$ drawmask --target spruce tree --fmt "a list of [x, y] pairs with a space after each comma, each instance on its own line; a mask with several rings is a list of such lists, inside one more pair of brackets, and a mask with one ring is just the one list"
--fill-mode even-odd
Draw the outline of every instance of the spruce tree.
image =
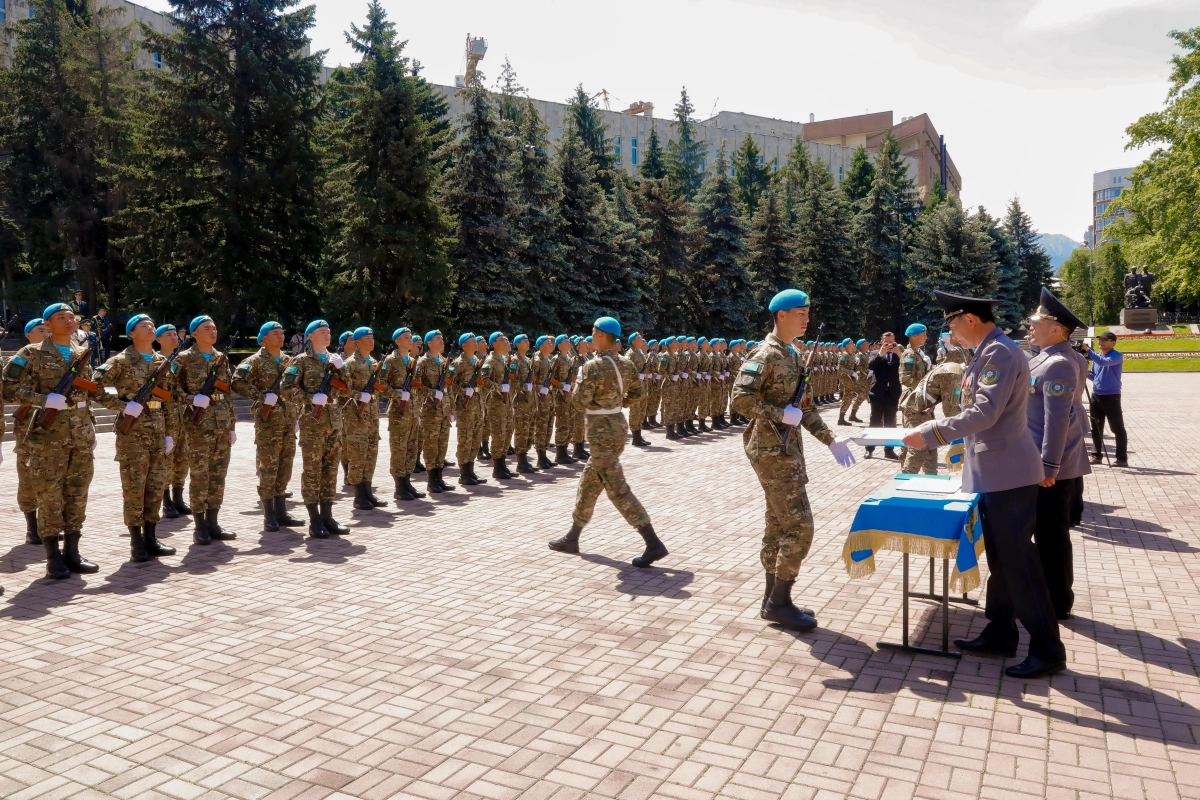
[[454, 295], [451, 308], [453, 320], [464, 326], [492, 329], [510, 327], [524, 307], [524, 279], [528, 269], [517, 256], [525, 245], [511, 225], [517, 211], [511, 177], [508, 173], [511, 144], [503, 135], [492, 99], [478, 80], [460, 91], [466, 109], [458, 121], [457, 137], [447, 148], [450, 166], [444, 177], [441, 194], [442, 203], [455, 220], [455, 243], [451, 251], [454, 274]]
[[1004, 222], [1004, 228], [1014, 245], [1021, 268], [1023, 278], [1022, 289], [1019, 302], [1022, 309], [1022, 314], [1029, 314], [1037, 307], [1041, 288], [1048, 285], [1053, 272], [1049, 257], [1041, 246], [1038, 234], [1029, 217], [1022, 209], [1018, 197], [1014, 196], [1007, 209]]
[[496, 84], [495, 90], [498, 95], [498, 112], [501, 119], [510, 124], [515, 128], [521, 127], [525, 110], [527, 106], [523, 98], [527, 91], [518, 81], [516, 72], [506, 56]]
[[906, 262], [905, 277], [911, 303], [908, 309], [908, 322], [921, 322], [934, 329], [942, 327], [942, 311], [933, 299], [933, 290], [939, 290], [976, 297], [993, 297], [997, 286], [997, 264], [992, 251], [992, 242], [981, 219], [966, 214], [957, 198], [948, 198], [931, 213], [923, 216], [916, 232], [913, 250]]
[[922, 204], [922, 213], [929, 213], [936, 209], [936, 208], [949, 197], [939, 181], [932, 183], [932, 186]]
[[786, 219], [782, 198], [773, 182], [765, 192], [752, 219], [745, 262], [746, 267], [752, 281], [755, 306], [755, 321], [759, 331], [769, 324], [771, 317], [768, 307], [769, 300], [782, 289], [798, 286], [795, 264], [795, 253]]
[[611, 246], [608, 254], [606, 270], [601, 277], [598, 295], [600, 311], [615, 317], [631, 330], [649, 329], [653, 325], [652, 306], [649, 283], [651, 257], [645, 246], [648, 235], [633, 199], [631, 181], [627, 176], [618, 174], [615, 179], [609, 216]]
[[378, 0], [371, 0], [363, 29], [352, 24], [346, 37], [362, 59], [354, 66], [341, 72], [333, 117], [327, 136], [335, 166], [328, 184], [329, 208], [338, 223], [332, 249], [331, 277], [327, 284], [330, 314], [348, 323], [390, 330], [403, 319], [421, 326], [435, 324], [448, 297], [448, 246], [451, 229], [434, 197], [437, 168], [431, 157], [441, 142], [417, 110], [430, 87], [415, 80], [394, 29]]
[[875, 173], [869, 191], [855, 205], [854, 237], [860, 269], [860, 282], [863, 287], [864, 330], [869, 338], [876, 338], [881, 332], [900, 328], [905, 316], [905, 262], [916, 218], [917, 204], [915, 190], [902, 161], [898, 142], [888, 132], [881, 143], [874, 168]]
[[747, 133], [742, 143], [731, 159], [731, 172], [735, 180], [737, 199], [747, 218], [752, 218], [756, 210], [759, 199], [767, 189], [771, 179], [770, 169], [762, 162], [761, 152], [755, 143], [751, 134]]
[[592, 161], [590, 150], [572, 125], [567, 125], [559, 142], [558, 171], [562, 194], [559, 208], [562, 221], [562, 242], [568, 249], [570, 272], [565, 287], [569, 302], [559, 312], [562, 323], [570, 329], [583, 329], [594, 321], [604, 300], [599, 293], [599, 287], [604, 277], [601, 273], [610, 265], [610, 223], [604, 192], [596, 177], [597, 167]]
[[321, 109], [318, 81], [321, 57], [306, 55], [315, 8], [292, 9], [293, 0], [173, 0], [170, 18], [174, 33], [162, 34], [144, 27], [145, 48], [160, 53], [165, 68], [154, 72], [156, 91], [139, 122], [139, 174], [149, 177], [134, 184], [124, 222], [130, 232], [124, 243], [133, 280], [129, 287], [131, 305], [180, 317], [201, 312], [212, 314], [221, 328], [272, 318], [295, 324], [316, 311], [317, 270], [322, 248], [319, 208], [321, 166], [315, 140]]
[[795, 225], [797, 218], [797, 205], [807, 186], [812, 163], [812, 158], [805, 142], [801, 138], [797, 138], [777, 179], [781, 183], [785, 218], [789, 227]]
[[675, 107], [675, 138], [667, 144], [665, 161], [668, 185], [675, 196], [690, 201], [694, 198], [703, 181], [707, 146], [703, 141], [698, 141], [696, 123], [692, 115], [694, 110], [684, 86], [681, 95], [681, 99]]
[[655, 319], [655, 330], [665, 335], [679, 331], [701, 317], [701, 303], [690, 279], [689, 251], [696, 243], [696, 235], [688, 228], [689, 214], [687, 204], [672, 194], [664, 180], [645, 179], [641, 182], [635, 200], [643, 221], [643, 229], [645, 233], [644, 247], [651, 256], [649, 285], [652, 290], [653, 307], [649, 311]]
[[1020, 326], [1025, 318], [1024, 310], [1020, 304], [1023, 287], [1023, 274], [1014, 243], [998, 220], [990, 216], [982, 205], [975, 215], [980, 226], [987, 234], [990, 241], [990, 253], [995, 263], [996, 290], [993, 297], [1002, 300], [1002, 304], [996, 308], [996, 320], [998, 325], [1007, 330], [1014, 330]]
[[850, 166], [842, 182], [842, 188], [850, 202], [856, 203], [866, 197], [873, 183], [875, 175], [875, 170], [865, 147], [860, 145], [852, 154]]
[[705, 311], [705, 327], [711, 335], [751, 334], [756, 309], [750, 279], [744, 264], [746, 249], [743, 240], [744, 233], [738, 212], [734, 183], [728, 172], [728, 153], [723, 141], [713, 168], [696, 198], [694, 224], [699, 243], [692, 255], [694, 285], [703, 302]]
[[665, 178], [667, 174], [665, 158], [656, 129], [652, 123], [644, 155], [638, 172], [639, 178], [658, 180]]
[[812, 297], [811, 325], [826, 324], [826, 337], [858, 337], [861, 327], [860, 299], [862, 294], [858, 271], [853, 259], [852, 212], [844, 195], [836, 185], [825, 162], [818, 160], [809, 164], [807, 182], [796, 206], [797, 221], [793, 227], [795, 255], [800, 287]]
[[596, 178], [608, 194], [612, 191], [614, 178], [615, 160], [612, 143], [607, 134], [607, 126], [604, 121], [602, 113], [595, 101], [579, 85], [568, 103], [567, 112], [570, 123], [589, 152], [591, 161], [596, 166]]

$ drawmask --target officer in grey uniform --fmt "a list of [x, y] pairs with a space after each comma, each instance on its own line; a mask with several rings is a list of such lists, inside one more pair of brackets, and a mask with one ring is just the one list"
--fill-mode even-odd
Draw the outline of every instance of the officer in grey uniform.
[[1040, 350], [1030, 361], [1030, 384], [1027, 411], [1028, 428], [1034, 442], [1040, 449], [1045, 475], [1039, 486], [1035, 538], [1050, 595], [1058, 620], [1069, 619], [1073, 604], [1073, 558], [1070, 529], [1076, 487], [1090, 470], [1081, 420], [1085, 414], [1081, 404], [1076, 403], [1080, 379], [1079, 365], [1069, 343], [1070, 332], [1084, 324], [1047, 289], [1043, 287], [1039, 306], [1028, 322], [1031, 343]]
[[1065, 652], [1037, 548], [1033, 543], [1039, 484], [1046, 478], [1042, 458], [1027, 428], [1029, 363], [1022, 350], [995, 325], [993, 309], [1000, 301], [933, 292], [951, 332], [964, 346], [975, 348], [974, 358], [964, 374], [960, 413], [952, 418], [928, 421], [903, 436], [906, 447], [934, 449], [964, 438], [963, 490], [979, 494], [979, 507], [990, 576], [987, 584], [985, 614], [989, 622], [978, 638], [955, 640], [963, 651], [1012, 657], [1018, 645], [1018, 618], [1030, 635], [1029, 654], [1023, 662], [1004, 670], [1011, 677], [1032, 678], [1065, 670]]

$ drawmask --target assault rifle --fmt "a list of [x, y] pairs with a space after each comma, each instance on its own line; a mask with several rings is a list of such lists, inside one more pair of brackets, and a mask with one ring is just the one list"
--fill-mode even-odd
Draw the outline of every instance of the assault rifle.
[[[378, 379], [383, 365], [383, 359], [380, 358], [374, 371], [369, 377], [361, 392], [368, 392], [373, 394], [377, 391], [381, 391], [387, 388], [385, 385], [379, 383]], [[358, 418], [361, 418], [364, 403], [359, 402], [360, 398], [355, 398], [351, 401], [355, 403], [356, 414]]]
[[[179, 351], [167, 358], [157, 371], [151, 375], [134, 396], [133, 401], [144, 407], [151, 396], [164, 400], [172, 400], [172, 394], [160, 385], [168, 373], [175, 358]], [[122, 411], [121, 418], [116, 427], [123, 434], [128, 434], [132, 428], [137, 418], [125, 415]]]
[[[232, 335], [226, 350], [211, 362], [208, 375], [204, 383], [196, 394], [197, 396], [202, 395], [211, 399], [211, 395], [216, 391], [226, 393], [230, 391], [230, 384], [218, 378], [219, 369], [228, 361], [228, 354], [236, 344], [239, 335], [236, 331]], [[194, 407], [191, 420], [193, 424], [197, 424], [202, 420], [207, 407]]]
[[[806, 391], [809, 375], [816, 353], [816, 345], [808, 352], [805, 365], [801, 368], [797, 386], [789, 404], [798, 408], [806, 408], [810, 404]], [[785, 452], [788, 445], [792, 431], [796, 428], [789, 425], [783, 436], [782, 442]], [[817, 341], [820, 341], [825, 327], [823, 323], [818, 326]]]
[[[99, 390], [98, 384], [79, 375], [79, 370], [83, 363], [90, 358], [90, 350], [85, 350], [69, 362], [67, 369], [54, 388], [53, 393], [64, 395], [73, 387], [79, 388], [91, 392], [95, 392]], [[44, 429], [49, 429], [56, 418], [58, 410], [53, 408], [43, 408], [36, 420], [37, 424]], [[18, 416], [23, 409], [19, 409], [13, 416], [22, 421], [27, 417], [30, 412], [26, 411], [24, 417]]]
[[[280, 373], [268, 391], [267, 394], [275, 394], [278, 399], [281, 390], [283, 377], [286, 371], [286, 366], [281, 365]], [[275, 406], [264, 404], [260, 416], [263, 421], [268, 420], [271, 413]]]
[[[336, 388], [340, 390], [347, 390], [348, 386], [345, 382], [335, 377], [335, 366], [327, 359], [324, 375], [316, 393], [325, 395], [328, 398], [331, 388]], [[324, 407], [323, 405], [313, 405], [313, 419], [319, 421], [321, 418]]]
[[547, 372], [542, 387], [548, 389], [550, 388], [552, 382], [554, 371], [556, 367], [558, 359], [558, 355], [556, 352], [552, 359], [548, 360]]
[[435, 389], [434, 400], [434, 409], [440, 408], [441, 400], [437, 398], [437, 393], [441, 391], [444, 400], [444, 391], [447, 374], [447, 366], [445, 362], [438, 366], [440, 367], [439, 379]]
[[473, 368], [473, 374], [467, 385], [464, 388], [462, 399], [464, 409], [469, 399], [465, 391], [467, 389], [472, 389], [472, 397], [476, 386], [477, 388], [481, 365], [475, 365]]
[[416, 360], [414, 357], [412, 365], [406, 364], [407, 374], [401, 388], [401, 396], [399, 410], [400, 415], [404, 414], [407, 408], [408, 400], [403, 399], [403, 395], [408, 393], [411, 398], [411, 391], [416, 364]]

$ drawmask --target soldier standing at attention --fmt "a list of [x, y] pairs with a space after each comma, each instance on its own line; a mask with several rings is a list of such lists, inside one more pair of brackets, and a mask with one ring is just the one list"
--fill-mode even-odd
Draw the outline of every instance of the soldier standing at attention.
[[[95, 432], [88, 399], [98, 398], [99, 388], [92, 382], [88, 347], [72, 345], [72, 337], [77, 327], [75, 315], [66, 303], [56, 303], [47, 307], [41, 315], [50, 334], [38, 344], [25, 345], [10, 360], [5, 369], [5, 383], [12, 386], [10, 393], [15, 403], [43, 410], [29, 415], [26, 421], [21, 458], [25, 459], [37, 505], [38, 533], [47, 555], [47, 577], [64, 580], [72, 573], [90, 574], [98, 571], [98, 566], [81, 558], [79, 544], [94, 467]], [[64, 394], [55, 392], [58, 383], [78, 359], [77, 379]], [[53, 421], [46, 421], [45, 414], [50, 408], [56, 412]], [[59, 534], [64, 534], [65, 546], [60, 553]]]
[[[188, 476], [190, 451], [187, 442], [187, 436], [183, 421], [184, 413], [191, 411], [186, 405], [174, 401], [172, 412], [176, 418], [174, 447], [167, 457], [167, 481], [163, 497], [163, 516], [169, 519], [174, 519], [182, 515], [192, 516], [192, 509], [185, 501], [183, 491]], [[179, 349], [181, 340], [176, 327], [168, 323], [159, 326], [156, 330], [156, 338], [162, 355], [168, 358]]]
[[487, 481], [476, 476], [474, 472], [474, 462], [479, 453], [480, 441], [478, 430], [481, 423], [481, 398], [478, 392], [479, 382], [477, 373], [478, 363], [475, 357], [477, 342], [474, 333], [465, 333], [459, 336], [458, 342], [461, 352], [449, 366], [447, 383], [451, 383], [457, 430], [457, 446], [456, 451], [460, 472], [458, 484], [464, 486], [474, 486]]
[[[900, 400], [901, 409], [905, 408], [907, 398], [922, 382], [931, 366], [928, 358], [921, 349], [927, 339], [927, 327], [920, 323], [912, 323], [906, 329], [905, 334], [908, 339], [908, 344], [902, 355], [899, 373], [900, 382], [903, 388]], [[928, 474], [937, 474], [937, 450], [906, 449], [902, 455], [902, 473], [913, 474], [921, 472]], [[901, 412], [903, 424], [906, 429], [916, 428], [925, 422], [934, 419], [933, 412], [920, 410], [911, 412], [906, 410]]]
[[660, 341], [660, 348], [665, 347], [660, 362], [663, 377], [662, 392], [662, 409], [663, 421], [667, 426], [666, 440], [678, 440], [682, 435], [680, 421], [682, 382], [680, 377], [683, 366], [680, 351], [684, 341], [679, 337], [669, 336]]
[[846, 418], [846, 411], [851, 408], [851, 404], [858, 396], [858, 389], [855, 351], [851, 340], [847, 338], [842, 341], [840, 347], [841, 351], [838, 358], [838, 377], [841, 393], [841, 403], [839, 412], [838, 425], [850, 425]]
[[336, 521], [332, 515], [340, 453], [341, 411], [336, 400], [348, 390], [343, 359], [336, 353], [327, 352], [332, 338], [328, 322], [320, 318], [309, 323], [304, 332], [309, 346], [304, 353], [292, 359], [285, 371], [283, 384], [286, 398], [297, 406], [300, 427], [299, 444], [302, 455], [302, 472], [301, 495], [310, 519], [309, 531], [312, 538], [327, 538], [331, 535], [348, 535], [349, 529]]
[[934, 292], [952, 334], [963, 344], [976, 350], [963, 382], [962, 411], [954, 417], [926, 422], [902, 437], [906, 447], [931, 449], [964, 438], [963, 491], [977, 493], [990, 575], [987, 584], [985, 614], [989, 623], [975, 639], [956, 639], [956, 645], [966, 652], [1013, 657], [1018, 643], [1017, 618], [1030, 634], [1029, 654], [1023, 663], [1005, 669], [1009, 677], [1032, 678], [1064, 670], [1066, 656], [1038, 551], [1032, 540], [1035, 532], [1038, 486], [1046, 477], [1043, 461], [1027, 427], [1029, 364], [1022, 350], [994, 324], [993, 307], [1001, 302]]
[[801, 376], [802, 362], [789, 342], [806, 332], [811, 304], [807, 295], [796, 289], [785, 289], [774, 296], [768, 307], [773, 316], [773, 330], [743, 364], [735, 384], [731, 407], [751, 421], [743, 434], [745, 451], [766, 495], [766, 522], [760, 557], [766, 576], [766, 587], [759, 617], [791, 630], [810, 631], [818, 625], [813, 610], [795, 607], [791, 595], [799, 569], [811, 546], [815, 527], [805, 485], [808, 480], [801, 438], [795, 426], [801, 425], [830, 449], [838, 463], [847, 467], [856, 462], [845, 439], [838, 439], [824, 423], [814, 403], [803, 403], [802, 409], [790, 404]]
[[511, 347], [508, 339], [502, 332], [496, 331], [489, 335], [488, 342], [491, 351], [479, 366], [480, 374], [479, 384], [482, 391], [481, 403], [484, 408], [484, 419], [490, 441], [488, 452], [492, 455], [493, 467], [492, 476], [498, 480], [509, 480], [517, 477], [508, 470], [506, 463], [507, 452], [512, 431], [512, 406], [514, 394], [508, 362]]
[[630, 362], [634, 366], [638, 381], [642, 388], [642, 396], [630, 403], [629, 409], [629, 427], [632, 433], [632, 444], [640, 447], [649, 446], [641, 434], [646, 418], [648, 390], [652, 377], [646, 373], [649, 368], [646, 340], [639, 333], [635, 332], [629, 338], [630, 351], [627, 357]]
[[555, 464], [561, 466], [578, 463], [569, 453], [572, 418], [571, 392], [575, 369], [575, 358], [571, 341], [566, 334], [560, 334], [555, 339], [555, 346], [557, 350], [552, 377], [552, 390], [554, 394], [555, 420], [554, 441], [556, 448]]
[[295, 427], [299, 417], [296, 405], [281, 396], [283, 381], [289, 361], [283, 354], [285, 335], [281, 323], [269, 321], [261, 326], [257, 338], [260, 349], [240, 363], [234, 373], [232, 389], [235, 393], [252, 401], [252, 413], [254, 421], [258, 491], [264, 511], [264, 529], [273, 533], [282, 526], [291, 527], [303, 525], [303, 520], [291, 516], [287, 511], [285, 494], [291, 477], [296, 446]]
[[646, 404], [645, 419], [642, 426], [643, 431], [659, 427], [657, 419], [661, 397], [661, 377], [657, 370], [659, 361], [659, 344], [657, 339], [651, 339], [646, 342], [645, 371], [646, 378], [643, 382], [647, 397]]
[[535, 389], [533, 362], [527, 355], [532, 344], [526, 334], [519, 333], [513, 339], [513, 345], [518, 353], [511, 359], [510, 372], [510, 383], [513, 389], [513, 448], [517, 461], [517, 472], [524, 474], [535, 473], [536, 469], [528, 463], [528, 452], [533, 442], [533, 430], [538, 396]]
[[868, 366], [870, 360], [869, 343], [861, 338], [854, 343], [857, 350], [855, 357], [855, 368], [857, 373], [858, 395], [851, 408], [848, 420], [852, 422], [863, 422], [856, 414], [864, 401], [868, 399], [871, 387], [871, 372]]
[[344, 452], [343, 457], [348, 463], [347, 482], [355, 488], [354, 509], [367, 510], [386, 505], [386, 501], [379, 500], [374, 494], [372, 483], [378, 456], [379, 429], [378, 422], [378, 405], [375, 393], [376, 371], [379, 364], [370, 354], [374, 347], [373, 329], [367, 327], [359, 327], [353, 331], [350, 341], [355, 345], [352, 354], [343, 360], [348, 392], [341, 405]]
[[555, 414], [555, 398], [557, 393], [552, 378], [557, 356], [552, 356], [554, 345], [554, 338], [548, 335], [541, 335], [535, 342], [536, 352], [531, 363], [534, 398], [534, 413], [533, 432], [534, 446], [537, 453], [536, 470], [548, 469], [553, 466], [546, 453], [550, 441], [551, 429]]
[[[590, 456], [584, 444], [586, 437], [586, 419], [582, 409], [577, 403], [573, 402], [569, 404], [570, 416], [570, 442], [572, 446], [572, 455], [576, 461], [586, 462]], [[576, 336], [574, 340], [576, 348], [576, 353], [572, 375], [572, 384], [576, 386], [582, 374], [582, 369], [592, 356], [591, 342], [586, 338]]]
[[[152, 350], [157, 333], [153, 322], [146, 314], [135, 314], [126, 323], [126, 335], [133, 342], [127, 349], [112, 357], [95, 371], [100, 389], [110, 386], [116, 389], [115, 395], [100, 391], [99, 401], [104, 407], [122, 412], [114, 429], [116, 440], [116, 459], [120, 465], [124, 520], [131, 537], [131, 562], [140, 563], [159, 556], [176, 554], [175, 548], [159, 544], [156, 538], [156, 525], [160, 517], [161, 497], [167, 482], [168, 454], [173, 450], [177, 419], [171, 397], [174, 381], [165, 356]], [[150, 380], [156, 381], [154, 391], [144, 403], [136, 402], [135, 397]], [[126, 418], [133, 420], [127, 433], [121, 430]]]
[[418, 391], [421, 402], [420, 421], [423, 455], [428, 472], [428, 488], [433, 493], [452, 491], [453, 487], [446, 485], [442, 477], [447, 448], [451, 413], [454, 399], [446, 395], [450, 392], [449, 377], [449, 365], [443, 355], [444, 340], [440, 331], [433, 330], [424, 335], [425, 353], [418, 359], [413, 385]]
[[[410, 355], [412, 347], [412, 333], [408, 327], [400, 327], [393, 332], [392, 338], [395, 348], [384, 361], [381, 373], [382, 380], [388, 387], [387, 395], [390, 399], [388, 411], [390, 454], [390, 472], [395, 482], [395, 498], [400, 501], [409, 501], [426, 497], [425, 493], [417, 491], [410, 482], [420, 446], [420, 427], [418, 423], [419, 404], [413, 397], [412, 392], [421, 388], [415, 377], [416, 359]], [[411, 381], [409, 375], [415, 374]], [[407, 381], [409, 388], [404, 389]]]
[[[427, 471], [421, 459], [421, 453], [423, 438], [421, 431], [421, 404], [414, 394], [416, 403], [418, 440], [416, 461], [413, 470], [413, 474], [421, 474]], [[422, 336], [413, 332], [412, 343], [409, 354], [410, 362], [410, 368], [414, 370], [424, 350]]]
[[[202, 314], [189, 323], [189, 332], [194, 338], [194, 345], [178, 355], [173, 365], [176, 383], [182, 404], [192, 407], [184, 411], [183, 424], [189, 444], [189, 498], [195, 521], [193, 539], [196, 544], [207, 545], [213, 540], [234, 540], [236, 533], [226, 531], [219, 526], [218, 517], [223, 498], [232, 445], [236, 438], [234, 430], [235, 417], [231, 395], [227, 392], [232, 377], [228, 361], [214, 348], [218, 335], [214, 320]], [[215, 377], [227, 387], [225, 391], [215, 390], [209, 395], [200, 393], [212, 370], [219, 363]]]
[[[37, 529], [37, 498], [34, 488], [34, 478], [29, 474], [28, 460], [23, 446], [28, 430], [28, 425], [14, 419], [14, 451], [18, 484], [17, 499], [19, 508], [23, 514], [27, 523], [26, 544], [41, 545], [42, 541]], [[25, 336], [29, 345], [39, 345], [49, 334], [49, 330], [40, 316], [28, 321], [24, 327]], [[6, 372], [4, 387], [4, 402], [11, 402], [13, 399]]]
[[615, 341], [621, 334], [619, 322], [610, 316], [596, 319], [592, 334], [599, 353], [584, 366], [578, 389], [573, 400], [586, 416], [589, 440], [593, 448], [591, 457], [581, 473], [571, 527], [566, 535], [549, 543], [550, 549], [568, 553], [579, 553], [579, 535], [592, 517], [596, 500], [603, 490], [629, 524], [638, 530], [646, 545], [643, 554], [632, 561], [634, 567], [645, 568], [669, 554], [655, 533], [648, 514], [627, 485], [619, 459], [629, 431], [622, 409], [639, 396], [641, 390], [634, 367], [628, 360], [620, 358], [615, 351]]
[[[344, 331], [339, 335], [338, 344], [338, 352], [344, 364], [356, 351], [352, 336], [353, 331]], [[349, 452], [345, 439], [346, 429], [344, 424], [339, 434], [339, 447], [343, 478], [343, 483], [349, 486]]]

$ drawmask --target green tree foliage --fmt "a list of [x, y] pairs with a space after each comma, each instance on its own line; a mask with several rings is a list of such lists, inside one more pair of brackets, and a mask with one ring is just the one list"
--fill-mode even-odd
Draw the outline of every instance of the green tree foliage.
[[990, 241], [990, 254], [995, 263], [996, 290], [993, 297], [1002, 300], [1002, 304], [995, 309], [996, 320], [999, 326], [1008, 330], [1014, 330], [1020, 327], [1026, 317], [1025, 309], [1021, 305], [1023, 294], [1024, 276], [1022, 267], [1015, 244], [1009, 236], [999, 220], [990, 216], [982, 205], [977, 210], [976, 218], [980, 226], [987, 234]]
[[667, 184], [675, 196], [690, 201], [694, 198], [703, 181], [707, 147], [705, 143], [697, 138], [696, 120], [692, 117], [694, 110], [685, 87], [681, 93], [681, 99], [675, 107], [675, 138], [668, 142], [665, 159]]
[[852, 210], [823, 161], [811, 161], [806, 170], [808, 178], [795, 206], [796, 223], [792, 226], [798, 277], [802, 288], [812, 296], [811, 322], [814, 326], [825, 322], [827, 337], [857, 336], [861, 327], [860, 308], [861, 287], [857, 268], [853, 259]]
[[771, 315], [767, 309], [770, 299], [782, 289], [795, 286], [799, 283], [795, 263], [795, 251], [785, 216], [785, 210], [779, 190], [772, 184], [767, 188], [752, 219], [745, 264], [753, 282], [755, 303], [755, 320], [760, 331], [770, 323]]
[[318, 87], [320, 56], [305, 55], [315, 12], [312, 6], [290, 11], [292, 0], [173, 0], [172, 23], [176, 32], [168, 35], [143, 27], [147, 49], [161, 54], [165, 68], [154, 73], [155, 92], [138, 122], [138, 152], [128, 210], [121, 217], [129, 232], [124, 244], [132, 279], [128, 288], [131, 304], [160, 316], [163, 312], [184, 317], [202, 311], [212, 314], [222, 327], [253, 321], [250, 315], [296, 322], [316, 310], [316, 269], [322, 246], [319, 206], [321, 167], [315, 132], [321, 111]]
[[994, 297], [997, 286], [997, 265], [992, 250], [992, 241], [981, 218], [966, 214], [957, 198], [948, 198], [929, 214], [923, 216], [916, 233], [916, 241], [910, 256], [906, 261], [905, 278], [911, 301], [906, 322], [922, 322], [935, 331], [942, 326], [943, 317], [940, 307], [934, 302], [933, 291], [939, 290], [976, 297]]
[[1200, 300], [1200, 174], [1200, 26], [1184, 31], [1171, 31], [1169, 35], [1184, 52], [1173, 56], [1166, 104], [1164, 110], [1145, 115], [1128, 127], [1128, 149], [1154, 147], [1153, 152], [1128, 176], [1131, 184], [1116, 201], [1113, 209], [1131, 212], [1128, 219], [1119, 218], [1104, 232], [1110, 237], [1119, 237], [1132, 262], [1152, 265], [1158, 277], [1155, 287], [1156, 295], [1171, 297], [1185, 305]]
[[1004, 222], [1004, 229], [1014, 246], [1022, 275], [1022, 289], [1019, 301], [1022, 315], [1026, 315], [1037, 307], [1042, 286], [1048, 286], [1053, 272], [1049, 257], [1040, 243], [1039, 236], [1030, 219], [1021, 207], [1018, 198], [1014, 197], [1008, 206]]
[[699, 317], [701, 304], [690, 277], [689, 251], [696, 245], [696, 235], [688, 228], [689, 214], [687, 204], [672, 194], [665, 180], [646, 179], [641, 182], [635, 200], [642, 219], [645, 234], [644, 247], [651, 256], [649, 282], [656, 331], [662, 334], [681, 330]]
[[802, 139], [796, 138], [783, 168], [776, 177], [782, 188], [782, 198], [785, 218], [789, 226], [795, 226], [797, 219], [797, 205], [808, 184], [812, 160], [807, 144]]
[[948, 196], [946, 191], [942, 186], [940, 182], [934, 182], [930, 190], [924, 200], [922, 206], [922, 213], [929, 213], [936, 209], [942, 202], [945, 202]]
[[742, 143], [731, 158], [731, 172], [735, 180], [737, 199], [747, 218], [752, 218], [757, 208], [759, 199], [767, 189], [771, 179], [770, 168], [762, 162], [761, 152], [755, 143], [751, 134], [747, 133]]
[[492, 99], [478, 82], [459, 91], [465, 102], [465, 112], [458, 122], [458, 136], [447, 148], [450, 165], [443, 184], [441, 197], [446, 209], [455, 219], [455, 243], [451, 251], [454, 274], [454, 296], [451, 306], [453, 319], [464, 327], [491, 329], [510, 327], [523, 308], [523, 280], [528, 270], [517, 256], [525, 246], [511, 225], [517, 211], [511, 177], [508, 173], [511, 144], [503, 135]]
[[915, 190], [901, 159], [899, 143], [888, 132], [881, 143], [874, 167], [875, 174], [868, 191], [855, 205], [854, 235], [860, 266], [860, 281], [864, 289], [863, 314], [867, 337], [874, 338], [884, 331], [897, 329], [904, 320], [905, 276], [904, 263], [912, 238], [917, 216], [917, 203]]
[[599, 298], [600, 310], [619, 319], [630, 330], [649, 329], [653, 323], [653, 303], [646, 300], [652, 296], [649, 284], [652, 257], [645, 247], [648, 237], [633, 198], [631, 182], [626, 176], [618, 175], [615, 181], [609, 217], [611, 248], [609, 252], [609, 263], [602, 280]]
[[607, 126], [604, 122], [603, 115], [595, 101], [579, 85], [568, 103], [567, 113], [571, 125], [589, 152], [591, 161], [596, 168], [596, 177], [607, 194], [612, 191], [614, 179], [615, 157], [612, 144], [607, 134]]
[[658, 180], [665, 178], [667, 174], [667, 170], [664, 153], [656, 129], [652, 124], [638, 174], [640, 178]]
[[562, 190], [560, 206], [562, 240], [569, 253], [570, 277], [566, 284], [568, 303], [558, 311], [562, 322], [570, 329], [583, 329], [594, 321], [603, 302], [600, 286], [609, 279], [603, 273], [610, 265], [610, 223], [605, 195], [596, 177], [597, 167], [592, 161], [589, 149], [572, 125], [567, 125], [559, 142], [558, 169]]
[[1098, 325], [1113, 325], [1119, 322], [1121, 309], [1125, 306], [1124, 277], [1129, 268], [1129, 262], [1124, 252], [1125, 242], [1110, 242], [1101, 245], [1093, 251], [1088, 249], [1076, 249], [1060, 267], [1058, 272], [1061, 282], [1059, 297], [1083, 322]]
[[329, 208], [339, 223], [333, 246], [333, 269], [327, 283], [328, 307], [332, 315], [344, 322], [390, 330], [403, 319], [419, 326], [436, 324], [447, 297], [446, 286], [449, 275], [447, 249], [450, 227], [433, 195], [438, 172], [432, 156], [439, 143], [429, 122], [417, 112], [423, 98], [431, 89], [413, 76], [395, 31], [378, 0], [369, 4], [365, 27], [352, 26], [347, 38], [362, 58], [355, 66], [342, 71], [337, 109], [327, 137], [336, 163], [328, 182]]
[[495, 90], [498, 95], [498, 113], [501, 119], [515, 128], [519, 128], [524, 121], [524, 115], [527, 107], [526, 100], [526, 88], [519, 83], [516, 71], [506, 57], [496, 84]]
[[866, 197], [874, 181], [875, 175], [875, 170], [868, 153], [864, 146], [860, 145], [852, 154], [850, 166], [842, 182], [842, 187], [847, 197], [852, 203], [856, 203]]
[[710, 335], [721, 333], [750, 335], [756, 311], [750, 278], [744, 265], [745, 255], [744, 233], [738, 213], [734, 183], [728, 172], [728, 153], [723, 141], [712, 171], [702, 186], [695, 203], [694, 228], [698, 235], [698, 245], [692, 255], [694, 285], [704, 304], [703, 326]]

